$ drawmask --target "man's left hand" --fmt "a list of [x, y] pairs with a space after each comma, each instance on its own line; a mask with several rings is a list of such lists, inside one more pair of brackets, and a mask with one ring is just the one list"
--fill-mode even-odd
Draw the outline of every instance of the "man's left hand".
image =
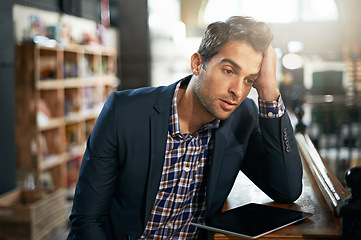
[[278, 88], [276, 77], [276, 58], [277, 58], [275, 50], [270, 46], [269, 46], [265, 53], [262, 61], [260, 74], [255, 82], [253, 86], [255, 87], [257, 91], [259, 96], [262, 100], [269, 101], [275, 101], [279, 98], [280, 92]]

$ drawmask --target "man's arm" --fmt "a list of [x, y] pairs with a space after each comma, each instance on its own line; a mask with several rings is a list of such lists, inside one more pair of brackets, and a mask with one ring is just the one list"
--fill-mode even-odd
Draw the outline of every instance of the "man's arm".
[[242, 170], [255, 184], [274, 200], [280, 202], [293, 202], [298, 198], [302, 191], [302, 166], [292, 126], [287, 113], [285, 110], [276, 79], [276, 54], [273, 48], [270, 46], [265, 53], [261, 68], [260, 76], [256, 81], [254, 85], [259, 95], [259, 104], [260, 110], [259, 123], [259, 127], [251, 136]]
[[117, 171], [117, 163], [116, 118], [116, 94], [112, 93], [105, 104], [101, 113], [87, 142], [87, 149], [84, 155], [77, 184], [72, 212], [70, 217], [71, 225], [70, 233], [67, 239], [109, 239], [108, 230], [108, 213], [113, 197]]
[[300, 195], [302, 191], [302, 173], [303, 173], [301, 161], [293, 131], [287, 112], [281, 118], [267, 118], [259, 117], [259, 127], [252, 135], [250, 139], [244, 161], [241, 170], [264, 192], [275, 201], [287, 203], [295, 201]]

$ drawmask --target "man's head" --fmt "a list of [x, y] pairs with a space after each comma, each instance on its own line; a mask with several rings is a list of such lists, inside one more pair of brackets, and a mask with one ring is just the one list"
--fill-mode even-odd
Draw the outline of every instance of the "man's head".
[[264, 53], [270, 44], [273, 37], [269, 26], [265, 23], [256, 21], [250, 17], [235, 16], [230, 18], [225, 22], [216, 22], [209, 25], [206, 30], [199, 48], [198, 51], [202, 58], [204, 65], [207, 65], [211, 58], [218, 53], [221, 47], [230, 41], [242, 41], [246, 42], [252, 46], [255, 51], [259, 52]]
[[193, 77], [189, 85], [197, 99], [194, 106], [197, 106], [198, 116], [209, 120], [213, 118], [218, 118], [224, 120], [228, 118], [232, 112], [234, 112], [247, 96], [260, 74], [264, 54], [269, 47], [272, 37], [270, 29], [265, 23], [255, 21], [248, 17], [233, 17], [225, 22], [217, 22], [209, 25], [202, 40], [200, 47], [197, 53], [193, 54], [191, 58], [191, 66], [193, 73]]

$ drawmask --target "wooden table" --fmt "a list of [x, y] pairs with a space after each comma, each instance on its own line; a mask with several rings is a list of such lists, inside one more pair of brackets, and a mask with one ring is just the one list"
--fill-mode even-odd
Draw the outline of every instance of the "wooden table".
[[[292, 204], [280, 204], [276, 203], [253, 184], [244, 174], [240, 172], [233, 188], [224, 206], [223, 211], [234, 208], [251, 202], [269, 205], [312, 213], [314, 215], [298, 223], [289, 226], [266, 235], [259, 239], [341, 239], [339, 219], [335, 217], [316, 181], [316, 180], [308, 164], [302, 154], [301, 155], [304, 169], [303, 182], [303, 192], [299, 199]], [[217, 233], [215, 235], [215, 239], [243, 239], [239, 237]], [[342, 197], [348, 196], [344, 188], [342, 191]]]

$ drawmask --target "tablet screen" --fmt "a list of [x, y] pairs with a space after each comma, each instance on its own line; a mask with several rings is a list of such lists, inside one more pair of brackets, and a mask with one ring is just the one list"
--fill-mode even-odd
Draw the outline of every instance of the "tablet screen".
[[312, 214], [293, 210], [259, 204], [251, 203], [249, 204], [220, 213], [205, 219], [205, 225], [192, 223], [195, 226], [218, 232], [240, 236], [245, 238], [254, 239], [291, 224], [312, 216]]

